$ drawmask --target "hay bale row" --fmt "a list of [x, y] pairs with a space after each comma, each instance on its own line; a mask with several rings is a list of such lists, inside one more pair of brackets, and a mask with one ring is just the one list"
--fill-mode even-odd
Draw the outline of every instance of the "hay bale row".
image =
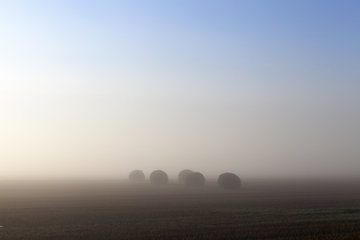
[[132, 171], [129, 175], [129, 180], [133, 182], [141, 182], [145, 180], [145, 176], [143, 172], [140, 170], [136, 170]]
[[[160, 170], [154, 170], [150, 175], [150, 182], [154, 184], [161, 184], [163, 185], [168, 183], [168, 176], [164, 171]], [[145, 176], [143, 172], [140, 170], [133, 170], [129, 175], [129, 181], [134, 182], [142, 182], [145, 180]]]
[[218, 178], [218, 186], [224, 189], [239, 189], [241, 185], [241, 181], [239, 177], [235, 174], [231, 173], [222, 173]]
[[205, 177], [199, 172], [192, 172], [187, 175], [185, 180], [184, 183], [187, 186], [197, 187], [201, 187], [205, 185]]
[[[181, 171], [178, 175], [179, 182], [184, 184], [185, 186], [194, 187], [201, 187], [205, 185], [205, 177], [199, 172], [194, 172], [188, 169], [186, 169]], [[233, 189], [231, 190], [239, 189], [241, 185], [241, 180], [236, 174], [232, 173], [222, 173], [218, 178], [217, 182], [219, 187], [225, 189]], [[157, 185], [166, 185], [169, 179], [167, 174], [161, 170], [154, 170], [150, 175], [150, 182]], [[146, 179], [144, 173], [140, 170], [133, 170], [129, 175], [129, 180], [133, 182], [142, 182]]]
[[194, 171], [187, 169], [180, 171], [178, 175], [178, 179], [180, 183], [185, 183], [185, 180], [190, 173], [194, 173], [192, 172]]
[[160, 170], [157, 170], [153, 171], [150, 175], [150, 182], [154, 184], [160, 185], [164, 185], [168, 183], [168, 176], [164, 171]]

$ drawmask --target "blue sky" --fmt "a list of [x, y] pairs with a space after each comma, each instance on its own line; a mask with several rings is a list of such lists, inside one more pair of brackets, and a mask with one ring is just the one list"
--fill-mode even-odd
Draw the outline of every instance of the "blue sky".
[[[5, 176], [71, 176], [116, 176], [141, 167], [148, 171], [154, 168], [162, 168], [173, 173], [184, 168], [200, 168], [206, 163], [208, 167], [205, 172], [209, 174], [237, 169], [239, 174], [247, 176], [299, 176], [358, 175], [360, 153], [356, 146], [360, 139], [359, 121], [360, 117], [360, 1], [284, 1], [266, 1], [1, 1], [0, 6], [0, 103], [2, 134], [0, 141], [5, 150], [0, 153], [0, 158], [7, 162], [1, 174]], [[90, 167], [79, 174], [80, 166], [90, 160]]]

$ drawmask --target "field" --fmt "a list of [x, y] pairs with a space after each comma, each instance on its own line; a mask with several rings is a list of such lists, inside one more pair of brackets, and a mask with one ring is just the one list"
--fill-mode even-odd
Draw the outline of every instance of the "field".
[[131, 184], [126, 181], [58, 181], [38, 182], [4, 181], [0, 182], [0, 225], [4, 226], [0, 234], [0, 240], [31, 239], [360, 239], [360, 181], [312, 180], [295, 180], [243, 179], [241, 190], [235, 191], [218, 189], [214, 180], [207, 183], [206, 187], [200, 188], [183, 187], [174, 181], [166, 186], [154, 186], [148, 183], [138, 184]]

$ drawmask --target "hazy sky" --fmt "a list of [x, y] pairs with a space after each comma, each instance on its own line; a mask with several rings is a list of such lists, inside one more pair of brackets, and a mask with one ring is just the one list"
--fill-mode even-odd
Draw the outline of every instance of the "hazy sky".
[[142, 169], [147, 176], [152, 170], [163, 169], [175, 178], [180, 170], [187, 168], [204, 173], [205, 177], [229, 171], [244, 177], [273, 176], [286, 177], [337, 176], [360, 177], [360, 0], [295, 0], [219, 1], [215, 0], [139, 1], [83, 1], [65, 0], [51, 1], [1, 0], [0, 7], [0, 179], [10, 178], [77, 177], [123, 178], [133, 169]]

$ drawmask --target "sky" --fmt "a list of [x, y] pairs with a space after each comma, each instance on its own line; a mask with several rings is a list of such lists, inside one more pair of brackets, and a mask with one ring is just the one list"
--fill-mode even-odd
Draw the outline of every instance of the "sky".
[[207, 177], [215, 177], [224, 172], [233, 172], [241, 177], [360, 177], [360, 2], [356, 0], [282, 0], [234, 1], [201, 0], [149, 1], [59, 0], [49, 1], [1, 0], [0, 8], [0, 179], [49, 178], [92, 178], [125, 179], [130, 171], [141, 168], [147, 176], [154, 170], [161, 169], [167, 172], [170, 178], [176, 178], [178, 172], [186, 168], [201, 172]]

